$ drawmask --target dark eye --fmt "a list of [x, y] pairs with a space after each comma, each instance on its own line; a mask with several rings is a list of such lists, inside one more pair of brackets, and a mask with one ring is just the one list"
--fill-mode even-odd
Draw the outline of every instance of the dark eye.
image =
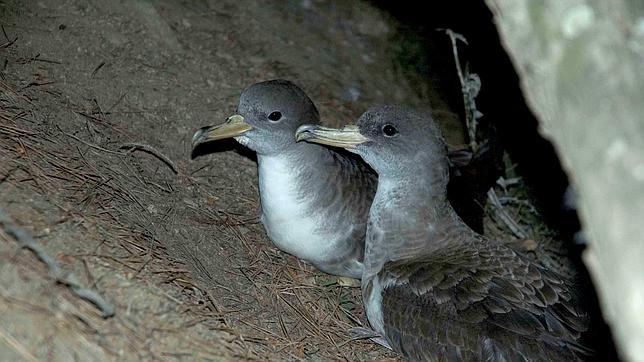
[[391, 137], [395, 136], [398, 132], [398, 130], [392, 125], [388, 124], [384, 126], [383, 126], [382, 130], [386, 137]]
[[268, 115], [268, 119], [271, 121], [275, 122], [280, 120], [282, 116], [281, 112], [277, 111], [274, 111]]

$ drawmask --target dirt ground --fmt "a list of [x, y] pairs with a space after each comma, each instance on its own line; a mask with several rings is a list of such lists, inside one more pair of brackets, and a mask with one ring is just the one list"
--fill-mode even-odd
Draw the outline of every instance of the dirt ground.
[[[85, 286], [100, 293], [115, 309], [115, 315], [105, 320], [95, 306], [78, 298], [56, 280], [36, 257], [6, 234], [0, 231], [0, 360], [277, 359], [359, 360], [396, 359], [395, 355], [369, 342], [351, 340], [346, 330], [365, 323], [357, 286], [348, 286], [273, 248], [259, 222], [256, 162], [231, 147], [191, 160], [190, 138], [197, 128], [222, 121], [235, 110], [240, 92], [254, 82], [282, 77], [300, 84], [316, 103], [324, 120], [332, 124], [347, 123], [374, 103], [432, 104], [440, 113], [448, 143], [463, 144], [461, 125], [429, 85], [425, 87], [396, 62], [396, 22], [366, 2], [285, 1], [274, 4], [242, 0], [180, 1], [59, 1], [6, 1], [0, 4], [2, 77], [0, 84], [0, 206], [38, 241], [66, 272], [74, 273]], [[507, 233], [494, 225], [490, 232]]]

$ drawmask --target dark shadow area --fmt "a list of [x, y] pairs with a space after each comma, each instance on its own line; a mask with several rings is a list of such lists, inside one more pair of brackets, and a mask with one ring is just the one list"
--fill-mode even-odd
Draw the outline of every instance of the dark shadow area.
[[484, 234], [484, 219], [487, 190], [494, 185], [496, 180], [502, 173], [501, 157], [502, 153], [498, 142], [489, 142], [482, 144], [475, 154], [468, 149], [448, 153], [450, 164], [450, 178], [447, 188], [448, 198], [452, 206], [467, 225], [478, 233]]
[[547, 225], [557, 233], [559, 238], [567, 243], [565, 246], [579, 271], [581, 298], [590, 312], [596, 317], [593, 321], [591, 344], [598, 351], [598, 360], [616, 360], [617, 356], [608, 327], [602, 319], [596, 295], [587, 271], [580, 258], [583, 246], [574, 243], [574, 236], [580, 229], [579, 219], [575, 211], [564, 206], [564, 195], [570, 184], [552, 145], [538, 133], [538, 122], [527, 105], [521, 91], [519, 80], [498, 36], [491, 13], [483, 2], [460, 1], [444, 2], [427, 10], [411, 3], [394, 3], [381, 0], [374, 0], [374, 4], [388, 13], [402, 24], [399, 57], [403, 72], [415, 72], [422, 75], [443, 97], [451, 109], [455, 110], [463, 120], [463, 101], [460, 84], [456, 74], [451, 42], [441, 29], [450, 29], [463, 35], [469, 44], [458, 48], [461, 61], [469, 66], [469, 70], [480, 77], [482, 87], [477, 99], [477, 108], [483, 115], [477, 136], [481, 139], [488, 139], [498, 160], [504, 149], [508, 154], [517, 174], [522, 178], [533, 201]]
[[195, 158], [209, 154], [234, 150], [237, 153], [252, 160], [252, 161], [257, 162], [257, 156], [255, 152], [243, 146], [238, 143], [233, 139], [224, 139], [205, 143], [198, 146], [192, 151], [191, 155], [191, 159], [195, 160]]

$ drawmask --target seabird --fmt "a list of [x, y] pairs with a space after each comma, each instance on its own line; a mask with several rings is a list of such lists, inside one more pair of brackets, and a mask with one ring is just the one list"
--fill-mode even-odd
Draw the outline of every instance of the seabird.
[[584, 359], [591, 351], [582, 344], [580, 335], [588, 329], [588, 315], [576, 306], [572, 291], [561, 276], [532, 261], [502, 242], [484, 237], [471, 230], [456, 214], [447, 200], [448, 167], [445, 144], [438, 128], [429, 113], [396, 106], [382, 106], [371, 109], [361, 116], [356, 125], [335, 129], [312, 125], [302, 125], [296, 132], [297, 139], [343, 148], [361, 156], [379, 175], [377, 191], [370, 210], [366, 238], [362, 287], [363, 301], [370, 326], [395, 350], [412, 360], [490, 360], [499, 361], [544, 360], [560, 361]]
[[276, 247], [310, 263], [326, 273], [359, 279], [362, 274], [362, 263], [367, 217], [377, 184], [377, 175], [358, 157], [348, 152], [308, 143], [296, 143], [293, 132], [302, 124], [319, 124], [319, 114], [313, 103], [301, 89], [289, 81], [273, 80], [255, 84], [246, 89], [241, 95], [237, 113], [220, 125], [205, 127], [196, 132], [193, 138], [193, 149], [204, 142], [233, 137], [236, 141], [257, 153], [261, 210], [261, 220], [269, 237]]
[[[360, 157], [346, 151], [303, 142], [297, 143], [294, 137], [295, 129], [304, 124], [320, 124], [318, 110], [305, 92], [291, 82], [284, 80], [272, 80], [255, 84], [242, 92], [236, 114], [229, 117], [225, 123], [201, 128], [194, 135], [192, 141], [193, 149], [204, 143], [231, 137], [257, 153], [260, 198], [262, 211], [261, 220], [269, 237], [275, 246], [310, 263], [326, 273], [359, 279], [362, 275], [364, 244], [368, 214], [377, 187], [377, 175]], [[481, 206], [460, 202], [456, 212], [466, 216], [469, 225], [480, 224], [481, 214], [477, 212]], [[468, 153], [461, 150], [454, 153], [453, 162], [461, 171], [477, 167], [477, 159], [467, 159]], [[462, 194], [463, 187], [459, 186], [450, 193], [450, 199], [465, 199]]]

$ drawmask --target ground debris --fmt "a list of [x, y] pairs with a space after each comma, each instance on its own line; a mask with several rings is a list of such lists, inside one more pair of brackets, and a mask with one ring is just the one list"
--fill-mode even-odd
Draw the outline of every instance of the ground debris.
[[6, 233], [15, 239], [22, 248], [28, 249], [34, 253], [38, 259], [45, 264], [56, 281], [66, 286], [77, 296], [95, 305], [101, 312], [103, 318], [109, 318], [115, 315], [114, 307], [95, 291], [87, 288], [81, 284], [73, 273], [64, 273], [54, 259], [48, 255], [35, 239], [23, 229], [15, 225], [8, 214], [0, 207], [0, 225]]
[[178, 175], [178, 171], [173, 161], [155, 148], [151, 146], [145, 144], [137, 143], [124, 143], [118, 148], [123, 149], [127, 149], [129, 153], [136, 150], [140, 150], [146, 152], [155, 156], [169, 166], [174, 173]]

